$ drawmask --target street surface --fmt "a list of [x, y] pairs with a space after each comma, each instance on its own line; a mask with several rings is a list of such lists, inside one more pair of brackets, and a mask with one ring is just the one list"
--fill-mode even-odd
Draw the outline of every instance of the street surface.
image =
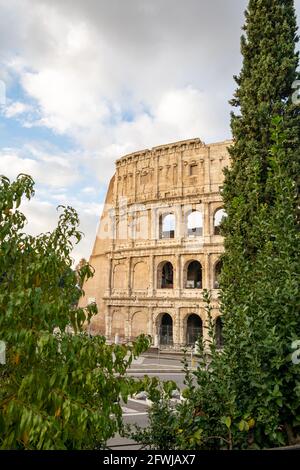
[[[134, 360], [131, 367], [128, 371], [128, 374], [135, 377], [140, 378], [145, 375], [158, 377], [161, 381], [173, 380], [181, 391], [185, 388], [184, 381], [184, 375], [182, 361], [182, 356], [174, 353], [153, 353], [151, 354], [145, 354]], [[136, 399], [130, 398], [126, 404], [122, 407], [124, 424], [136, 424], [142, 427], [146, 426], [148, 421], [148, 405], [145, 399]], [[116, 436], [108, 442], [108, 447], [115, 449], [131, 450], [139, 449], [140, 445], [136, 444], [132, 441]], [[188, 361], [189, 367], [195, 368], [197, 364], [195, 357], [188, 356]]]

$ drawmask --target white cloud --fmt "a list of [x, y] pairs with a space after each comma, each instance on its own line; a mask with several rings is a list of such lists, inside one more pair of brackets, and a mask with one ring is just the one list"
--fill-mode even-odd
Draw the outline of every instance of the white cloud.
[[34, 198], [29, 201], [25, 200], [23, 201], [20, 208], [27, 218], [26, 232], [32, 235], [36, 235], [50, 231], [54, 229], [57, 223], [58, 218], [58, 214], [55, 208], [55, 206], [46, 201], [41, 201], [36, 198]]
[[0, 173], [5, 175], [11, 179], [15, 179], [18, 174], [23, 173], [31, 175], [36, 183], [50, 187], [59, 188], [75, 184], [79, 179], [79, 170], [76, 161], [72, 158], [72, 154], [63, 153], [59, 156], [49, 154], [44, 150], [32, 145], [26, 145], [20, 149], [4, 149], [0, 150]]
[[15, 101], [4, 108], [4, 113], [5, 117], [10, 118], [18, 116], [28, 112], [32, 111], [32, 107], [29, 105], [25, 103], [17, 101]]
[[69, 133], [75, 137], [79, 129], [83, 129], [93, 126], [99, 125], [101, 121], [109, 117], [109, 111], [106, 104], [91, 93], [86, 76], [81, 76], [74, 74], [74, 71], [62, 68], [61, 70], [45, 69], [37, 73], [25, 72], [22, 76], [22, 84], [27, 93], [39, 102], [39, 111], [43, 117], [35, 122], [31, 122], [31, 127], [33, 124], [48, 127], [60, 133]]
[[[229, 137], [228, 114], [220, 113], [220, 108], [229, 97], [233, 88], [232, 73], [238, 70], [228, 67], [229, 63], [238, 64], [239, 28], [229, 28], [224, 19], [236, 20], [242, 16], [242, 8], [230, 8], [219, 0], [215, 0], [211, 6], [200, 7], [199, 2], [191, 1], [190, 7], [176, 5], [168, 0], [163, 4], [149, 5], [144, 1], [125, 3], [118, 1], [60, 2], [54, 0], [24, 1], [17, 10], [18, 1], [13, 0], [12, 4], [18, 12], [14, 21], [20, 35], [27, 39], [18, 45], [22, 52], [9, 61], [10, 67], [19, 74], [22, 85], [29, 96], [38, 102], [36, 121], [28, 120], [26, 126], [36, 125], [49, 127], [56, 132], [69, 134], [89, 151], [98, 151], [112, 144], [120, 145], [109, 137], [117, 135], [125, 113], [129, 112], [138, 128], [143, 120], [143, 112], [145, 108], [156, 115], [158, 106], [174, 104], [173, 89], [178, 101], [181, 92], [182, 113], [175, 112], [172, 117], [169, 110], [167, 119], [163, 119], [165, 112], [161, 107], [162, 127], [180, 127], [185, 138], [189, 138], [191, 132], [186, 117], [196, 112], [195, 105], [185, 91], [189, 87], [197, 93], [202, 92], [204, 97], [210, 95], [215, 118], [222, 114], [222, 123], [218, 127], [207, 125], [202, 106], [198, 107], [196, 119], [201, 123], [201, 128], [196, 130], [205, 141], [212, 133], [214, 138]], [[227, 94], [223, 103], [215, 99], [214, 91], [224, 80]], [[219, 34], [215, 34], [208, 27], [208, 22], [213, 20]], [[123, 131], [123, 146], [132, 148], [131, 135], [128, 143]], [[160, 143], [161, 134], [158, 130], [155, 143]], [[225, 61], [223, 50], [227, 44], [228, 48]], [[220, 37], [223, 31], [222, 44], [220, 49]], [[128, 126], [129, 134], [133, 126]], [[135, 143], [135, 151], [139, 144]], [[228, 90], [228, 80], [231, 84]]]
[[86, 186], [88, 187], [83, 187], [85, 188], [81, 189], [81, 193], [88, 194], [94, 194], [95, 192], [95, 188], [90, 186]]

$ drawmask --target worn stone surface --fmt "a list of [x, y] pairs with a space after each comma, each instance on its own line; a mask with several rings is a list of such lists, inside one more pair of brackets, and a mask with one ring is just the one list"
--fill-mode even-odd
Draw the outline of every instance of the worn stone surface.
[[[223, 207], [220, 192], [223, 180], [223, 168], [230, 163], [227, 149], [232, 141], [227, 141], [206, 145], [197, 138], [160, 146], [125, 156], [116, 161], [116, 171], [110, 182], [103, 212], [93, 250], [89, 262], [95, 269], [95, 276], [84, 285], [85, 297], [81, 299], [81, 306], [96, 300], [99, 311], [90, 328], [92, 333], [104, 334], [110, 339], [129, 340], [141, 333], [151, 334], [155, 346], [164, 342], [162, 335], [168, 330], [168, 341], [172, 340], [170, 347], [178, 348], [191, 341], [191, 331], [196, 331], [200, 323], [189, 315], [193, 314], [200, 318], [204, 328], [207, 320], [202, 299], [202, 288], [213, 289], [213, 316], [218, 317], [218, 294], [215, 268], [223, 249], [223, 239], [217, 233], [215, 212]], [[194, 261], [201, 263], [202, 280], [190, 265]], [[167, 266], [166, 261], [173, 265], [173, 279]], [[166, 319], [165, 313], [171, 316], [172, 328]], [[204, 339], [208, 333], [203, 327]], [[167, 214], [173, 214], [168, 221]]]

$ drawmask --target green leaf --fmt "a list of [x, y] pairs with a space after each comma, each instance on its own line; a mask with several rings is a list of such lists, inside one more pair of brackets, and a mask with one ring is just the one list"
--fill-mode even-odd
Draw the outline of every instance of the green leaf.
[[227, 416], [228, 417], [222, 417], [221, 420], [222, 423], [225, 424], [228, 429], [231, 427], [231, 417]]

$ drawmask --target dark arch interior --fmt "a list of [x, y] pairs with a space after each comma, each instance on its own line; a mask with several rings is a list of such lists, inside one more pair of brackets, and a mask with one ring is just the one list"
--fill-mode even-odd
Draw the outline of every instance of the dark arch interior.
[[160, 328], [160, 344], [163, 345], [172, 345], [173, 343], [173, 321], [171, 316], [167, 313], [164, 313], [161, 319]]
[[187, 270], [187, 277], [186, 288], [202, 288], [202, 267], [199, 261], [193, 261], [189, 263]]
[[202, 337], [202, 322], [201, 318], [197, 315], [196, 314], [192, 314], [188, 317], [187, 322], [187, 330], [186, 339], [187, 345], [193, 345], [200, 338], [198, 337]]
[[220, 277], [222, 266], [222, 261], [218, 261], [215, 266], [214, 273], [214, 288], [219, 288], [220, 282]]
[[161, 277], [161, 283], [160, 287], [163, 288], [173, 288], [173, 267], [171, 263], [170, 262], [166, 262], [163, 266], [162, 268]]

